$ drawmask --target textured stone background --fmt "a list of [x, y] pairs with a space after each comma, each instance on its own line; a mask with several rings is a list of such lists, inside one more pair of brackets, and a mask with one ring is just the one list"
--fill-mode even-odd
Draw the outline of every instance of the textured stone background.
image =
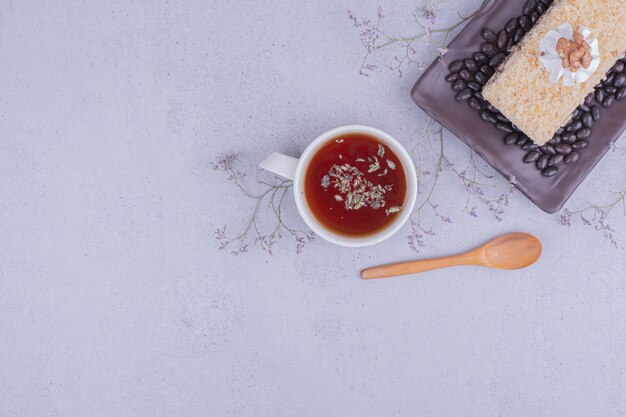
[[[345, 12], [374, 16], [377, 4], [360, 0], [322, 1], [4, 1], [0, 1], [0, 302], [0, 416], [268, 416], [589, 416], [626, 414], [626, 289], [624, 248], [613, 249], [598, 233], [577, 223], [568, 229], [518, 195], [501, 224], [485, 215], [475, 220], [461, 213], [458, 183], [442, 182], [438, 198], [455, 220], [450, 225], [433, 222], [438, 234], [428, 241], [423, 257], [467, 249], [500, 233], [521, 229], [537, 234], [545, 244], [544, 258], [529, 270], [506, 273], [475, 268], [440, 271], [418, 277], [365, 283], [356, 277], [363, 266], [412, 257], [405, 240], [408, 230], [374, 248], [355, 250], [335, 248], [318, 240], [296, 257], [292, 242], [280, 241], [272, 258], [258, 249], [236, 258], [218, 249], [212, 232], [223, 225], [242, 227], [252, 203], [209, 165], [221, 152], [239, 152], [244, 170], [254, 174], [257, 161], [272, 149], [297, 154], [314, 136], [339, 124], [362, 123], [385, 129], [409, 147], [428, 120], [411, 102], [407, 91], [420, 73], [415, 67], [399, 78], [383, 68], [368, 78], [357, 75], [363, 51]], [[569, 204], [576, 209], [588, 199], [600, 201], [625, 181], [624, 156], [612, 152], [597, 168]], [[405, 0], [383, 3], [392, 29], [399, 34], [414, 31], [410, 15], [417, 3]], [[474, 8], [479, 1], [436, 3], [442, 23]], [[620, 237], [626, 240], [626, 222], [620, 214], [610, 221]], [[467, 149], [451, 137], [446, 141], [450, 154], [463, 155]], [[297, 223], [294, 206], [288, 201], [285, 216]]]

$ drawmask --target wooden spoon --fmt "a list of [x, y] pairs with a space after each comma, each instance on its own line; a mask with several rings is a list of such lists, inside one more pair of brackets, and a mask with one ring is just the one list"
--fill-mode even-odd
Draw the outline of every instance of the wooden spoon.
[[531, 265], [539, 259], [542, 249], [541, 242], [535, 237], [529, 234], [517, 232], [501, 236], [471, 251], [458, 255], [448, 257], [391, 264], [382, 266], [365, 269], [361, 272], [361, 279], [369, 279], [384, 278], [421, 272], [453, 266], [466, 265], [475, 265], [507, 270], [521, 269]]

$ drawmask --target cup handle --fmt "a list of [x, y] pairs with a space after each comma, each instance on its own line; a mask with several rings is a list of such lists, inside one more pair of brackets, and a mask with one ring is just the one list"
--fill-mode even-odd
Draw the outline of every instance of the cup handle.
[[276, 152], [274, 152], [260, 162], [259, 166], [263, 169], [271, 172], [292, 181], [295, 179], [296, 170], [299, 159]]

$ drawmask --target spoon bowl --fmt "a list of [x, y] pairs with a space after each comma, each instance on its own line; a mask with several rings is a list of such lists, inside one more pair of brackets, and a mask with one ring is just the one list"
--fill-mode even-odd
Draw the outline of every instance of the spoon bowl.
[[513, 270], [528, 267], [537, 261], [541, 255], [542, 249], [541, 242], [535, 237], [526, 233], [517, 232], [506, 234], [494, 239], [487, 243], [468, 252], [458, 255], [440, 258], [406, 262], [387, 265], [366, 269], [361, 272], [361, 279], [371, 279], [382, 278], [428, 271], [452, 266], [469, 265], [474, 265], [506, 270]]
[[489, 242], [480, 248], [482, 248], [487, 266], [498, 269], [510, 270], [521, 269], [530, 266], [538, 260], [542, 251], [542, 246], [540, 240], [530, 234], [517, 232], [501, 236]]

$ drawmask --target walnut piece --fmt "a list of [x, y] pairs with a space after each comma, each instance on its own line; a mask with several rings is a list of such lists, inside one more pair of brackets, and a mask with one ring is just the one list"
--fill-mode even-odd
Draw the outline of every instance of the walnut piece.
[[579, 32], [574, 32], [573, 41], [563, 37], [558, 40], [556, 50], [562, 60], [562, 64], [563, 68], [571, 72], [575, 72], [582, 68], [588, 69], [592, 61], [590, 45], [585, 41], [583, 35]]

